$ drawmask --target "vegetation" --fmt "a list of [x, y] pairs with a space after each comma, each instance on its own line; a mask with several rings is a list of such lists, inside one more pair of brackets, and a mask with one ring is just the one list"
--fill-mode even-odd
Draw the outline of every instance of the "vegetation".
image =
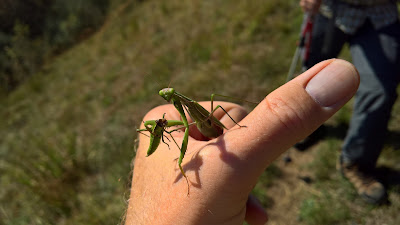
[[[0, 99], [0, 198], [0, 224], [117, 224], [122, 221], [129, 196], [130, 177], [133, 166], [135, 132], [147, 110], [166, 102], [157, 95], [159, 89], [171, 83], [183, 93], [195, 99], [208, 100], [211, 93], [219, 93], [256, 101], [284, 83], [290, 62], [293, 55], [302, 17], [297, 0], [211, 1], [163, 1], [150, 0], [146, 1], [115, 1], [103, 10], [105, 18], [91, 35], [81, 39], [75, 36], [59, 45], [63, 51], [48, 56], [40, 50], [47, 46], [23, 37], [33, 34], [23, 21], [12, 25], [10, 29], [14, 29], [13, 37], [19, 44], [12, 45], [12, 49], [21, 48], [21, 54], [32, 54], [29, 59], [36, 59], [34, 55], [46, 55], [45, 63], [33, 69], [29, 78], [9, 94]], [[265, 172], [254, 191], [270, 214], [270, 220], [278, 224], [399, 224], [400, 195], [395, 187], [390, 188], [391, 206], [373, 208], [362, 203], [349, 183], [338, 175], [334, 167], [343, 132], [342, 126], [348, 122], [352, 106], [348, 105], [328, 122], [330, 136], [307, 153], [294, 152], [294, 163], [286, 166], [279, 160]], [[398, 169], [400, 158], [398, 136], [400, 127], [399, 116], [400, 107], [397, 103], [390, 126], [391, 131], [388, 142], [380, 163]], [[26, 60], [19, 60], [28, 66], [15, 66], [19, 69], [32, 68]], [[91, 5], [85, 5], [81, 10], [91, 12]], [[90, 4], [97, 1], [76, 1], [71, 1]], [[68, 1], [51, 1], [53, 5]], [[310, 182], [306, 182], [304, 173], [310, 178]], [[54, 44], [59, 39], [53, 37]]]
[[83, 40], [103, 23], [109, 6], [109, 0], [72, 0], [68, 1], [58, 0], [32, 0], [28, 1], [18, 0], [5, 0], [0, 7], [0, 20], [3, 21], [0, 25], [0, 60], [0, 94], [5, 94], [13, 89], [27, 78], [38, 72], [45, 61], [78, 41]]

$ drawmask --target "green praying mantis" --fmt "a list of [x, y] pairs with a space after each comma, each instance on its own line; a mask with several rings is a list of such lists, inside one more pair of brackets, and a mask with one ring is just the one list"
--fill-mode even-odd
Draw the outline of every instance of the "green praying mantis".
[[[195, 124], [200, 132], [206, 137], [211, 138], [215, 138], [223, 134], [223, 130], [227, 129], [218, 119], [213, 116], [213, 114], [219, 107], [229, 116], [232, 121], [240, 127], [245, 127], [238, 124], [227, 112], [222, 106], [218, 105], [213, 109], [213, 100], [216, 94], [211, 94], [211, 107], [212, 111], [210, 112], [195, 101], [175, 91], [175, 88], [165, 88], [159, 91], [159, 95], [165, 99], [168, 102], [172, 103], [179, 113], [181, 117], [182, 121], [170, 120], [163, 119], [146, 121], [144, 124], [146, 128], [138, 131], [150, 131], [150, 145], [147, 153], [147, 157], [156, 150], [161, 140], [166, 144], [163, 139], [163, 133], [167, 132], [176, 143], [171, 134], [171, 133], [180, 129], [180, 128], [170, 131], [166, 131], [165, 128], [168, 127], [182, 125], [185, 127], [185, 131], [181, 147], [177, 145], [181, 152], [178, 160], [178, 165], [182, 175], [185, 177], [188, 187], [188, 195], [189, 193], [189, 181], [181, 165], [187, 149], [189, 133], [189, 125]], [[185, 113], [185, 109], [194, 122], [189, 124]], [[222, 95], [217, 96], [228, 97]]]
[[181, 153], [178, 162], [179, 167], [183, 176], [187, 178], [181, 165], [183, 159], [187, 148], [189, 132], [189, 125], [185, 114], [184, 109], [185, 108], [189, 115], [194, 121], [199, 131], [205, 136], [209, 138], [214, 138], [222, 135], [223, 131], [226, 127], [217, 119], [212, 114], [220, 107], [232, 120], [234, 122], [241, 127], [226, 111], [224, 108], [219, 105], [213, 110], [213, 101], [215, 94], [211, 94], [211, 113], [195, 101], [183, 95], [178, 92], [176, 92], [174, 88], [165, 88], [159, 91], [159, 95], [165, 99], [168, 102], [172, 103], [179, 113], [181, 117], [183, 123], [185, 127], [185, 132], [181, 148], [180, 147]]

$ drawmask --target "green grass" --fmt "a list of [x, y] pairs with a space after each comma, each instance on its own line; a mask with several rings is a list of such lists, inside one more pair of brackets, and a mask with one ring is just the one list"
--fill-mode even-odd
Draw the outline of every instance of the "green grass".
[[[197, 100], [208, 100], [212, 92], [257, 101], [285, 82], [287, 72], [294, 52], [302, 17], [297, 1], [260, 1], [152, 1], [138, 3], [124, 3], [111, 12], [105, 24], [97, 33], [47, 63], [42, 70], [8, 96], [0, 99], [0, 186], [0, 224], [118, 224], [122, 220], [127, 203], [134, 150], [135, 130], [148, 110], [166, 102], [157, 95], [158, 89], [170, 85], [183, 93]], [[325, 160], [329, 166], [318, 175], [321, 181], [311, 185], [313, 189], [327, 189], [319, 200], [305, 189], [304, 196], [306, 200], [298, 205], [301, 209], [300, 216], [303, 224], [312, 224], [314, 215], [325, 216], [328, 206], [333, 205], [338, 215], [315, 221], [352, 221], [372, 221], [390, 224], [398, 221], [396, 214], [400, 208], [398, 202], [385, 209], [371, 209], [366, 206], [355, 207], [359, 203], [350, 186], [335, 173], [333, 151], [339, 144], [340, 140], [323, 142], [322, 148], [327, 150], [327, 156], [318, 155], [322, 162], [309, 165], [308, 170], [317, 170]], [[254, 192], [265, 206], [271, 206], [269, 199], [275, 196], [267, 190], [278, 179], [282, 179], [279, 166], [275, 165], [267, 170]], [[400, 157], [397, 150], [389, 146], [382, 159], [388, 165], [395, 165]], [[346, 107], [340, 117], [332, 119], [331, 124], [346, 123], [352, 107]], [[338, 207], [335, 197], [342, 193], [346, 208]], [[391, 130], [399, 130], [399, 117], [395, 116], [391, 123]], [[394, 200], [400, 198], [394, 192], [391, 196]], [[382, 218], [386, 211], [389, 216]], [[394, 112], [400, 111], [397, 105]]]
[[350, 211], [348, 207], [340, 202], [339, 199], [332, 196], [328, 193], [323, 193], [322, 196], [313, 196], [303, 201], [300, 207], [299, 220], [306, 224], [313, 225], [318, 225], [322, 224], [327, 225], [341, 224], [342, 223], [350, 218]]

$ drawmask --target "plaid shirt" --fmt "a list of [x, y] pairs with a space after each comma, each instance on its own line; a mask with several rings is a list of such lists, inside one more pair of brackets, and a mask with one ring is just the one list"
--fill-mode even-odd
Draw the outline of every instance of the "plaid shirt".
[[364, 23], [368, 18], [375, 28], [378, 29], [388, 25], [392, 24], [398, 20], [398, 15], [397, 6], [395, 1], [385, 0], [342, 0], [338, 1], [330, 0], [323, 0], [320, 10], [321, 14], [329, 18], [332, 18], [333, 13], [336, 12], [335, 19], [335, 25], [347, 34], [354, 34]]

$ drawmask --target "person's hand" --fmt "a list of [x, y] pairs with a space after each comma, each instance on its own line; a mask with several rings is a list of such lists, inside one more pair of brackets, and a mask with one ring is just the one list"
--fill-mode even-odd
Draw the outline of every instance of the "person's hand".
[[300, 5], [303, 11], [307, 13], [310, 13], [311, 15], [315, 15], [318, 11], [321, 4], [321, 0], [300, 0]]
[[[322, 62], [271, 93], [247, 116], [243, 108], [231, 103], [219, 102], [240, 125], [245, 126], [240, 128], [218, 109], [214, 115], [218, 118], [230, 129], [217, 138], [205, 141], [195, 139], [202, 139], [195, 127], [191, 125], [188, 149], [182, 164], [190, 183], [190, 196], [187, 195], [187, 184], [176, 163], [180, 153], [178, 148], [171, 140], [169, 144], [170, 150], [163, 142], [151, 156], [145, 157], [149, 142], [149, 137], [141, 135], [134, 166], [131, 194], [127, 211], [126, 224], [242, 224], [244, 220], [251, 224], [264, 224], [267, 220], [267, 216], [264, 210], [254, 198], [249, 198], [249, 194], [255, 185], [258, 178], [270, 163], [294, 144], [310, 134], [344, 105], [355, 94], [360, 80], [354, 65], [342, 60], [334, 59]], [[159, 119], [166, 113], [166, 118], [180, 120], [179, 114], [171, 104], [161, 106], [152, 110], [145, 116], [144, 120]], [[183, 132], [174, 132], [173, 135], [179, 146], [182, 140]], [[210, 102], [201, 102], [206, 109], [210, 108]]]

